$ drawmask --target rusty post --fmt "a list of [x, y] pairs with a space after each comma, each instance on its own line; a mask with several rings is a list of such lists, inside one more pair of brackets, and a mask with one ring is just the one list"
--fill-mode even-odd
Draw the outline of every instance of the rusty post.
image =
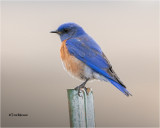
[[93, 97], [93, 93], [91, 89], [89, 88], [87, 88], [87, 94], [86, 92], [83, 88], [81, 91], [81, 95], [80, 93], [81, 96], [78, 95], [78, 91], [73, 89], [69, 89], [67, 90], [68, 96], [69, 111], [70, 119], [70, 126], [73, 127], [79, 128], [84, 127], [88, 128], [89, 127], [95, 128], [93, 127], [95, 127], [94, 110]]

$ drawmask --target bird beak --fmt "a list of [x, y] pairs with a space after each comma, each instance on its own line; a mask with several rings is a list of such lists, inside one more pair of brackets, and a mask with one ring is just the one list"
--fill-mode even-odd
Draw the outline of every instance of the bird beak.
[[56, 31], [52, 31], [49, 33], [58, 33], [57, 29]]

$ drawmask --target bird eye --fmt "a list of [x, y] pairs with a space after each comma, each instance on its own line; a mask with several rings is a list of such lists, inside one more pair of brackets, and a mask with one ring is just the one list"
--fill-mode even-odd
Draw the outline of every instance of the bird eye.
[[64, 29], [64, 31], [66, 34], [69, 30], [68, 29]]

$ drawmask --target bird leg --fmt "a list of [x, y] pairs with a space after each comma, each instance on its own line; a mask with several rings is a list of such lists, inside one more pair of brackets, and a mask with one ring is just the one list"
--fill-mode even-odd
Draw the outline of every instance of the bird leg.
[[81, 88], [84, 88], [87, 93], [87, 88], [85, 86], [89, 79], [90, 78], [87, 79], [81, 84], [74, 89], [77, 90], [78, 90], [78, 94], [80, 97], [80, 92]]

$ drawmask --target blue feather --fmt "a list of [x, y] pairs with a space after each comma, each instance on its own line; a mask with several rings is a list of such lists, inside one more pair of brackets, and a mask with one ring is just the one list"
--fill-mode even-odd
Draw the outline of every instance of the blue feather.
[[[102, 75], [107, 78], [110, 83], [111, 83], [122, 92], [127, 96], [131, 95], [122, 84], [118, 82], [115, 78], [106, 72], [106, 69], [110, 68], [110, 64], [109, 63], [106, 59], [102, 54], [102, 52], [100, 48], [96, 42], [87, 35], [83, 35], [81, 36], [76, 38], [72, 38], [68, 40], [67, 39], [66, 45], [70, 54], [74, 55], [76, 58], [80, 60], [91, 68], [96, 72]], [[84, 40], [87, 38], [89, 41]], [[91, 39], [88, 39], [89, 38]]]

